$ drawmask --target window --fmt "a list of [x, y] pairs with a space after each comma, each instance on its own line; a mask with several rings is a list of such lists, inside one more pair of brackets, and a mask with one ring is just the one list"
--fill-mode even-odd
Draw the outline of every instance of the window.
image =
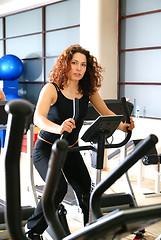
[[148, 0], [135, 0], [137, 1], [129, 0], [120, 0], [120, 30], [119, 28], [120, 35], [119, 60], [120, 64], [119, 69], [119, 93], [120, 97], [125, 96], [130, 99], [134, 104], [134, 115], [136, 110], [136, 106], [138, 106], [140, 111], [140, 115], [146, 117], [161, 118], [161, 113], [158, 107], [158, 102], [160, 101], [161, 85], [161, 34], [160, 30], [161, 12], [161, 0], [146, 1]]
[[2, 18], [0, 18], [0, 59], [3, 55], [3, 40], [2, 42], [3, 35], [3, 31]]
[[[0, 58], [5, 54], [13, 54], [20, 58], [23, 62], [24, 70], [22, 76], [18, 79], [19, 83], [19, 95], [23, 98], [28, 100], [34, 104], [36, 104], [41, 87], [48, 81], [48, 73], [52, 68], [58, 56], [65, 48], [74, 43], [80, 43], [80, 0], [66, 0], [42, 7], [7, 16], [3, 18], [0, 18]], [[71, 15], [71, 9], [75, 9], [74, 10]], [[5, 30], [3, 34], [3, 26]]]

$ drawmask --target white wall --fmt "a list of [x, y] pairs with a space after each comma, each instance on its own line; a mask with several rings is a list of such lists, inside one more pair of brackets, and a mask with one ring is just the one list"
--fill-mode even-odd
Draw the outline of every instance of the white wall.
[[118, 0], [80, 0], [80, 42], [82, 46], [87, 48], [96, 58], [97, 56], [98, 61], [106, 71], [102, 74], [104, 78], [101, 90], [100, 89], [101, 96], [105, 99], [113, 98], [113, 99], [117, 98], [117, 76], [118, 68], [117, 64], [118, 58], [117, 59], [118, 47]]

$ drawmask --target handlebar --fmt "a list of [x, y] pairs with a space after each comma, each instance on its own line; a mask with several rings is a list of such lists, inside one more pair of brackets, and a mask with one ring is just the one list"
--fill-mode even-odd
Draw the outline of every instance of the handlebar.
[[[78, 119], [79, 115], [79, 99], [78, 98], [74, 98], [73, 101], [73, 117], [72, 117], [75, 121], [75, 123]], [[68, 135], [68, 132], [66, 131], [64, 131], [60, 138], [61, 139], [66, 139]]]
[[25, 240], [27, 239], [23, 233], [21, 227], [21, 214], [20, 191], [20, 177], [19, 164], [21, 149], [26, 117], [30, 115], [33, 109], [31, 104], [27, 101], [18, 99], [19, 100], [14, 100], [9, 102], [5, 105], [5, 109], [8, 114], [7, 126], [5, 144], [5, 150], [4, 157], [5, 161], [6, 181], [6, 207], [5, 216], [9, 232], [12, 239], [21, 240]]
[[123, 106], [123, 107], [125, 114], [125, 118], [127, 123], [130, 123], [130, 115], [129, 110], [127, 104], [126, 99], [127, 98], [123, 97], [121, 99]]
[[66, 234], [62, 226], [58, 220], [56, 212], [56, 210], [53, 203], [55, 196], [57, 188], [61, 174], [61, 170], [63, 167], [65, 162], [68, 146], [67, 141], [64, 139], [60, 140], [57, 140], [52, 147], [52, 150], [49, 162], [47, 174], [46, 179], [46, 184], [44, 190], [44, 192], [42, 198], [42, 203], [43, 209], [48, 226], [50, 226], [53, 231], [54, 237], [54, 239], [61, 239], [66, 236]]
[[[132, 133], [132, 131], [127, 129], [127, 133], [125, 138], [122, 142], [114, 144], [107, 144], [106, 143], [105, 148], [119, 148], [123, 146], [130, 140]], [[125, 115], [125, 117], [126, 123], [130, 123], [130, 115], [126, 100], [125, 96], [124, 98], [123, 96], [121, 99]]]
[[93, 191], [91, 197], [91, 208], [96, 219], [102, 216], [102, 214], [100, 208], [100, 202], [102, 194], [118, 179], [125, 173], [140, 159], [145, 155], [147, 151], [153, 147], [158, 141], [157, 137], [154, 135], [152, 134], [140, 142], [136, 147], [124, 160], [118, 167], [111, 172], [105, 180], [99, 183]]
[[79, 115], [79, 99], [78, 98], [74, 98], [73, 101], [73, 117], [72, 117], [75, 121], [75, 123], [78, 119]]
[[[129, 130], [128, 131], [123, 141], [119, 143], [106, 143], [104, 146], [104, 148], [119, 148], [125, 145], [129, 140], [131, 138], [132, 132], [133, 131]], [[125, 97], [124, 97], [121, 99], [124, 111], [124, 113], [125, 119], [127, 123], [130, 123], [130, 115], [129, 110]], [[97, 151], [94, 146], [90, 145], [89, 146], [85, 145], [87, 146], [81, 146], [70, 148], [69, 151], [77, 151], [88, 150], [92, 150]]]

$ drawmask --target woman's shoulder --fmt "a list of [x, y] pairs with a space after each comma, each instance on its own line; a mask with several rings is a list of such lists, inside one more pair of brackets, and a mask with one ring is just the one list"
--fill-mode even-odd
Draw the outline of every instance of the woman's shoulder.
[[57, 96], [57, 90], [55, 86], [51, 83], [49, 82], [50, 83], [46, 83], [41, 90], [41, 94], [39, 95], [45, 95], [43, 94], [47, 95], [49, 96], [47, 97], [52, 96], [56, 94]]
[[58, 92], [60, 90], [58, 86], [55, 82], [49, 82], [49, 85], [50, 83], [53, 87], [54, 85], [54, 87]]
[[45, 89], [54, 90], [54, 91], [57, 90], [58, 92], [59, 88], [56, 83], [50, 82], [49, 82], [45, 84], [43, 88]]
[[43, 88], [42, 87], [39, 97], [39, 99], [43, 100], [41, 99], [46, 99], [47, 101], [47, 99], [51, 101], [51, 105], [52, 104], [56, 101], [57, 97], [57, 91], [54, 85], [50, 83], [46, 83]]

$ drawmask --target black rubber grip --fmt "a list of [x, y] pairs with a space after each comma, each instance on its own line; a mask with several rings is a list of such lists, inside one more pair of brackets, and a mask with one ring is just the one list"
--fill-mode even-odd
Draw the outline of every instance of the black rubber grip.
[[126, 100], [125, 96], [124, 98], [123, 96], [121, 99], [123, 106], [125, 114], [125, 118], [127, 123], [130, 123], [130, 115], [128, 107]]
[[[72, 117], [75, 121], [75, 123], [78, 119], [79, 115], [79, 99], [78, 98], [74, 98], [73, 101], [73, 117]], [[68, 134], [68, 132], [66, 131], [64, 132], [62, 133], [64, 134], [62, 134], [60, 139], [66, 139]]]
[[75, 123], [78, 119], [79, 115], [79, 99], [78, 98], [74, 98], [73, 101], [73, 118], [75, 121]]

